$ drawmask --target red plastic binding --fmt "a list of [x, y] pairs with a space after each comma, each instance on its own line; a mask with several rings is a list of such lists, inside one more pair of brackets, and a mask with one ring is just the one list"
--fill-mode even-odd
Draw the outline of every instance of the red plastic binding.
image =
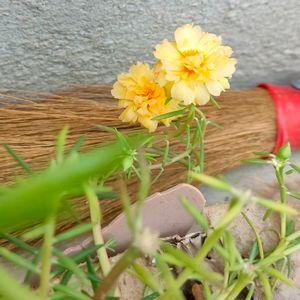
[[277, 113], [277, 138], [275, 146], [273, 152], [276, 152], [280, 147], [289, 142], [292, 148], [296, 149], [300, 149], [300, 91], [292, 87], [288, 86], [280, 86], [274, 85], [267, 83], [263, 83], [257, 86], [267, 89], [269, 91], [276, 109]]

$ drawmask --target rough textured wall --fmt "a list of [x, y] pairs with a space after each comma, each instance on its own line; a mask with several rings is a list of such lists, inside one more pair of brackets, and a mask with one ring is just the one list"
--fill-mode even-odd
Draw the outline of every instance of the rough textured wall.
[[185, 23], [193, 23], [201, 25], [205, 30], [221, 34], [225, 42], [232, 46], [238, 59], [238, 69], [232, 81], [235, 87], [253, 86], [258, 82], [267, 80], [278, 83], [286, 83], [291, 79], [300, 75], [300, 0], [294, 0], [192, 0], [188, 1], [136, 0], [123, 1], [117, 0], [0, 0], [0, 88], [52, 89], [68, 83], [81, 83], [112, 82], [118, 72], [125, 71], [136, 60], [153, 62], [152, 50], [155, 44], [165, 37], [172, 38], [172, 34], [176, 27]]

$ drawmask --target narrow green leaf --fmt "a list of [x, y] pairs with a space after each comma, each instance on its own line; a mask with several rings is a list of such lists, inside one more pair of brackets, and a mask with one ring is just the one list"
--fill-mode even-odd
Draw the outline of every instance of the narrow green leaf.
[[202, 246], [197, 253], [195, 257], [197, 262], [202, 262], [207, 255], [211, 249], [215, 248], [215, 246], [222, 235], [223, 233], [235, 217], [236, 219], [237, 215], [239, 215], [243, 208], [245, 204], [245, 200], [241, 199], [237, 201], [232, 200], [228, 210], [218, 223], [212, 233], [210, 233], [205, 241]]
[[7, 144], [3, 144], [3, 146], [11, 157], [24, 169], [27, 173], [31, 173], [31, 170], [27, 163]]
[[271, 164], [271, 161], [262, 159], [250, 159], [248, 160], [243, 160], [242, 162], [246, 164], [251, 164], [264, 165]]
[[287, 218], [286, 227], [286, 235], [288, 235], [288, 236], [294, 233], [295, 231], [295, 221], [293, 219], [289, 218]]
[[168, 162], [169, 153], [170, 149], [170, 145], [168, 140], [167, 139], [165, 148], [162, 161], [164, 165]]
[[[40, 298], [34, 293], [29, 290], [25, 285], [21, 284], [15, 279], [11, 276], [10, 276], [8, 271], [0, 267], [0, 295], [1, 295], [3, 299], [10, 300], [39, 300]], [[83, 299], [86, 300], [88, 299]]]
[[154, 120], [158, 121], [173, 117], [182, 115], [186, 110], [185, 108], [183, 109], [167, 113], [157, 116], [151, 119]]
[[146, 152], [145, 154], [144, 154], [146, 159], [152, 161], [156, 161], [154, 160], [160, 156], [159, 154], [158, 154]]
[[221, 128], [221, 125], [211, 120], [208, 120], [207, 123], [207, 125], [211, 125], [213, 127], [217, 128]]
[[155, 292], [142, 298], [141, 300], [155, 300], [156, 299], [161, 295], [157, 292]]
[[218, 109], [222, 108], [221, 107], [219, 104], [211, 94], [210, 96], [210, 100], [214, 106]]
[[104, 191], [100, 192], [102, 191], [97, 192], [96, 190], [96, 194], [99, 199], [103, 199], [118, 200], [120, 197], [118, 193], [111, 191], [106, 191], [106, 192]]
[[272, 210], [271, 209], [267, 209], [263, 216], [262, 220], [263, 219], [264, 222], [272, 213]]
[[102, 131], [114, 134], [115, 136], [116, 130], [115, 132], [115, 128], [110, 127], [102, 125], [97, 125], [99, 124], [95, 125], [96, 127]]
[[[104, 245], [93, 245], [91, 246], [81, 250], [80, 252], [72, 256], [71, 257], [71, 258], [74, 262], [78, 264], [85, 260], [86, 257], [91, 255], [95, 253], [99, 248], [103, 246]], [[57, 266], [54, 272], [53, 271], [53, 276], [56, 276], [61, 273], [66, 269], [58, 264]]]
[[201, 212], [189, 201], [185, 198], [183, 197], [181, 200], [181, 202], [184, 207], [191, 215], [196, 222], [206, 231], [209, 229], [209, 225], [207, 220]]
[[31, 246], [23, 241], [8, 233], [1, 233], [1, 236], [5, 239], [19, 248], [23, 250], [32, 254], [36, 254], [38, 251], [37, 249]]
[[[35, 272], [33, 272], [29, 270], [28, 270], [25, 275], [23, 283], [25, 284], [29, 284], [31, 281], [32, 277], [34, 273]], [[38, 252], [38, 253], [34, 255], [31, 261], [32, 264], [36, 266], [36, 264], [37, 266], [40, 259], [41, 253], [42, 252]]]
[[252, 230], [255, 236], [261, 260], [262, 259], [264, 258], [264, 254], [262, 242], [258, 231], [254, 223], [248, 218], [246, 214], [242, 212], [242, 215], [248, 224], [249, 226]]
[[268, 273], [276, 279], [280, 280], [281, 281], [287, 285], [291, 287], [293, 286], [294, 282], [283, 274], [283, 273], [272, 267], [265, 267], [263, 270], [267, 273]]
[[254, 155], [261, 157], [268, 157], [272, 155], [271, 153], [267, 152], [254, 152]]
[[65, 286], [60, 284], [57, 284], [53, 286], [53, 289], [56, 291], [62, 292], [68, 296], [70, 296], [75, 300], [91, 300], [91, 298], [82, 293], [77, 291], [70, 287]]
[[253, 197], [253, 200], [260, 205], [268, 209], [279, 212], [283, 212], [292, 215], [296, 215], [298, 214], [297, 210], [291, 207], [281, 203], [277, 202], [276, 202], [273, 200], [266, 199], [257, 197]]
[[255, 284], [252, 283], [250, 288], [245, 299], [246, 300], [251, 300], [253, 299], [252, 295], [253, 296], [255, 289]]
[[300, 193], [293, 192], [287, 191], [287, 194], [294, 198], [298, 200], [300, 200]]
[[162, 250], [166, 252], [172, 256], [179, 261], [183, 263], [185, 267], [190, 269], [194, 272], [200, 277], [204, 280], [213, 281], [220, 281], [224, 278], [223, 277], [220, 273], [212, 272], [213, 271], [207, 272], [203, 266], [197, 264], [194, 258], [190, 256], [184, 252], [177, 249], [168, 244], [162, 244]]
[[291, 169], [287, 171], [284, 173], [287, 175], [293, 174], [295, 171], [294, 169]]
[[83, 261], [86, 257], [91, 255], [95, 253], [98, 249], [104, 246], [105, 245], [93, 245], [91, 246], [86, 248], [81, 250], [81, 251], [73, 256], [72, 257], [73, 260], [77, 263], [79, 263]]
[[67, 136], [68, 132], [68, 126], [65, 126], [60, 132], [57, 139], [56, 146], [56, 160], [58, 165], [60, 165], [62, 163], [64, 156], [64, 150]]
[[68, 284], [72, 277], [72, 273], [73, 275], [72, 271], [68, 270], [67, 270], [64, 274], [60, 281], [60, 284], [65, 286], [68, 285]]
[[213, 177], [199, 173], [190, 172], [190, 176], [195, 179], [205, 184], [214, 188], [228, 192], [230, 192], [230, 194], [233, 190], [231, 186], [227, 183], [223, 181]]
[[258, 245], [256, 240], [252, 245], [252, 246], [249, 252], [249, 261], [252, 262], [254, 261], [258, 254]]
[[93, 228], [93, 224], [81, 224], [75, 227], [74, 227], [67, 231], [59, 234], [54, 237], [54, 243], [59, 243], [66, 240], [74, 238], [82, 234], [87, 232]]
[[86, 282], [86, 278], [85, 274], [81, 268], [77, 266], [76, 261], [70, 257], [67, 256], [63, 254], [63, 253], [56, 249], [53, 249], [53, 253], [58, 259], [57, 263], [66, 269], [70, 270], [81, 282]]
[[79, 136], [79, 137], [72, 146], [70, 150], [69, 151], [68, 156], [74, 155], [73, 154], [78, 152], [81, 146], [84, 142], [85, 141], [85, 137], [86, 136], [83, 135]]
[[290, 163], [290, 167], [298, 173], [300, 174], [300, 167], [299, 167], [296, 165], [292, 163]]
[[160, 255], [157, 255], [155, 258], [156, 266], [160, 272], [161, 276], [164, 280], [164, 288], [167, 290], [179, 290], [181, 287], [177, 284], [173, 274], [171, 270], [172, 270], [166, 262], [162, 259]]
[[262, 287], [265, 295], [265, 300], [272, 300], [272, 292], [271, 287], [269, 281], [267, 277], [264, 273], [260, 272], [258, 273], [258, 277], [260, 281]]
[[[61, 165], [57, 165], [40, 172], [23, 180], [8, 188], [0, 194], [0, 209], [1, 213], [0, 224], [0, 231], [7, 231], [30, 225], [42, 220], [49, 215], [53, 208], [60, 201], [59, 196], [67, 194], [66, 192], [84, 184], [91, 178], [106, 176], [113, 168], [115, 171], [120, 170], [122, 160], [127, 151], [120, 142], [115, 142], [103, 146], [99, 149], [91, 151], [87, 153], [78, 155], [75, 160], [65, 160]], [[148, 139], [148, 136], [139, 134], [127, 138], [129, 144], [132, 149], [140, 148]]]
[[87, 256], [85, 261], [86, 261], [87, 268], [88, 274], [87, 272], [87, 276], [91, 283], [92, 287], [94, 291], [96, 290], [100, 282], [100, 278], [99, 278], [95, 269], [92, 261], [90, 257], [91, 256]]
[[23, 239], [28, 241], [36, 239], [44, 235], [45, 231], [45, 225], [39, 225], [22, 234], [22, 237]]
[[157, 280], [149, 270], [141, 265], [136, 263], [135, 262], [132, 266], [135, 272], [135, 276], [141, 280], [146, 285], [152, 289], [153, 291], [157, 291], [160, 292], [161, 290], [161, 288], [159, 283]]
[[39, 272], [36, 266], [29, 261], [14, 253], [13, 253], [5, 248], [0, 248], [0, 256], [1, 256], [14, 264], [32, 272], [39, 273]]
[[230, 264], [234, 264], [236, 260], [237, 261], [242, 264], [243, 264], [243, 260], [240, 253], [237, 248], [233, 237], [229, 231], [227, 230], [225, 230], [223, 236], [224, 244], [224, 248], [228, 251], [226, 252], [230, 253], [229, 260]]

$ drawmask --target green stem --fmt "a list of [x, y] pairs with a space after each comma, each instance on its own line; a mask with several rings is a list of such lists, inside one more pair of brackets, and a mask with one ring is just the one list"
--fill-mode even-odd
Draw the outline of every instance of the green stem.
[[[86, 185], [85, 187], [85, 191], [89, 204], [91, 221], [93, 225], [92, 231], [93, 233], [93, 237], [95, 245], [104, 245], [104, 240], [102, 235], [101, 226], [101, 209], [98, 200], [98, 198], [94, 190], [90, 185]], [[110, 262], [106, 251], [105, 247], [100, 247], [97, 251], [97, 256], [104, 276], [108, 274], [111, 268]]]
[[262, 259], [264, 258], [264, 254], [262, 242], [256, 227], [254, 224], [247, 216], [243, 211], [242, 213], [241, 213], [252, 230], [255, 236], [258, 247], [259, 252], [261, 260]]
[[96, 290], [93, 300], [102, 300], [107, 294], [114, 286], [116, 283], [118, 278], [136, 259], [142, 255], [142, 253], [136, 248], [132, 246], [122, 255], [120, 259], [114, 266], [108, 274], [103, 280]]
[[48, 294], [49, 294], [51, 274], [50, 275], [51, 269], [51, 260], [53, 240], [54, 235], [55, 231], [55, 214], [50, 214], [45, 223], [44, 230], [45, 228], [44, 238], [44, 242], [42, 247], [41, 258], [41, 266], [40, 289], [40, 300], [44, 300], [48, 299]]
[[199, 168], [201, 173], [205, 172], [204, 171], [204, 158], [205, 150], [204, 152], [205, 142], [204, 138], [205, 134], [207, 125], [207, 121], [205, 116], [201, 111], [197, 109], [197, 112], [201, 119], [196, 121], [198, 122], [197, 126], [199, 127], [199, 134], [200, 138], [199, 145], [200, 149], [199, 156]]
[[226, 298], [226, 300], [232, 300], [236, 299], [236, 298], [241, 292], [252, 280], [252, 276], [248, 274], [241, 274], [239, 278], [237, 280], [230, 292]]
[[150, 170], [157, 169], [159, 169], [163, 167], [166, 167], [176, 162], [180, 161], [186, 157], [186, 156], [190, 154], [191, 151], [189, 150], [190, 151], [186, 151], [172, 158], [168, 163], [164, 164], [161, 163], [150, 166]]
[[[276, 176], [279, 184], [280, 194], [280, 199], [282, 204], [286, 205], [286, 193], [285, 182], [283, 172], [284, 166], [280, 166], [275, 168], [276, 172]], [[285, 238], [286, 234], [286, 226], [287, 216], [285, 212], [281, 212], [280, 214], [281, 222], [281, 238]]]

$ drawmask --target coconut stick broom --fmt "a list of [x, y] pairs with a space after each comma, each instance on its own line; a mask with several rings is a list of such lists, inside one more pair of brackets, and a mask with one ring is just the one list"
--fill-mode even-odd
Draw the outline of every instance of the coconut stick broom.
[[[35, 170], [45, 167], [54, 153], [54, 147], [56, 136], [65, 124], [69, 124], [68, 148], [82, 135], [87, 136], [82, 148], [84, 150], [108, 141], [114, 138], [111, 134], [99, 130], [95, 125], [99, 124], [116, 128], [123, 132], [135, 132], [142, 130], [137, 126], [130, 125], [120, 122], [119, 117], [121, 111], [117, 105], [117, 101], [111, 97], [111, 85], [79, 85], [52, 95], [23, 92], [6, 92], [1, 94], [0, 123], [0, 142], [8, 144]], [[277, 105], [271, 90], [277, 88], [268, 84], [262, 88], [258, 88], [243, 90], [234, 90], [224, 93], [217, 99], [221, 107], [220, 111], [212, 105], [203, 106], [203, 111], [207, 118], [219, 124], [220, 128], [209, 127], [206, 132], [205, 157], [205, 173], [212, 175], [220, 174], [227, 170], [239, 165], [243, 159], [253, 158], [253, 152], [264, 151], [270, 152], [290, 138], [286, 133], [279, 141], [280, 132], [277, 118], [280, 105]], [[184, 180], [186, 173], [185, 169], [179, 164], [174, 164], [165, 170], [164, 174], [154, 186], [152, 192], [164, 190]], [[5, 183], [13, 181], [15, 177], [22, 174], [21, 170], [2, 146], [0, 152], [1, 167], [0, 178], [0, 183]], [[104, 225], [113, 219], [121, 210], [119, 201], [103, 201], [102, 206]], [[88, 217], [88, 207], [83, 199], [77, 199], [74, 204], [82, 221]], [[130, 193], [134, 194], [137, 185], [133, 181], [129, 187]], [[61, 230], [71, 226], [70, 222], [63, 221], [60, 225]], [[295, 91], [288, 87], [277, 87], [286, 89], [285, 93], [290, 94]], [[291, 146], [298, 146], [299, 138], [294, 139]], [[299, 91], [296, 96], [299, 102]]]

